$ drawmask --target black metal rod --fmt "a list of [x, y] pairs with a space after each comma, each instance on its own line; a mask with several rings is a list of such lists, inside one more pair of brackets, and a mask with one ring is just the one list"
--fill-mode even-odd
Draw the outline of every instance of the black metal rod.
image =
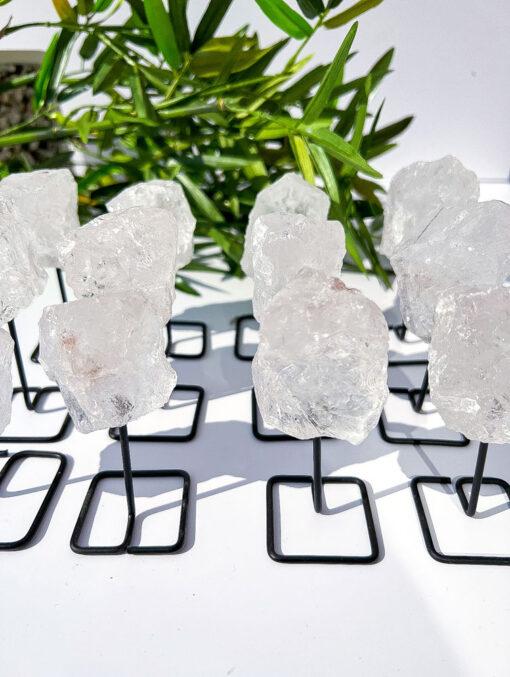
[[64, 281], [63, 273], [61, 269], [57, 267], [56, 270], [58, 282], [59, 287], [62, 300], [65, 304], [68, 300]]
[[429, 384], [429, 379], [428, 366], [424, 375], [422, 384], [420, 389], [416, 397], [415, 411], [421, 412], [427, 392]]
[[476, 512], [484, 471], [488, 448], [488, 443], [480, 442], [473, 481], [468, 506], [466, 512], [468, 516], [473, 517]]
[[322, 478], [321, 449], [321, 438], [319, 437], [313, 439], [313, 477], [312, 488], [314, 507], [317, 514], [322, 512], [323, 497]]
[[12, 319], [8, 324], [10, 334], [14, 343], [14, 355], [19, 376], [21, 388], [25, 404], [28, 410], [33, 411], [34, 409], [33, 403], [30, 396], [30, 392], [22, 359], [21, 351], [14, 322]]
[[134, 518], [135, 514], [135, 503], [132, 471], [127, 426], [125, 425], [119, 428], [124, 478], [129, 519]]
[[167, 331], [167, 356], [169, 356], [172, 350], [172, 325], [171, 320], [167, 323], [166, 327]]

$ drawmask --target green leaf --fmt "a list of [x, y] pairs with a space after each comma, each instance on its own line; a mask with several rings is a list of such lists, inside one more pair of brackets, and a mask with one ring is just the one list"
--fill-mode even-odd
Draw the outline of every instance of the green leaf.
[[185, 52], [189, 51], [190, 45], [190, 36], [188, 27], [186, 14], [187, 4], [187, 0], [169, 0], [169, 10], [170, 20], [174, 30], [180, 52]]
[[209, 4], [197, 27], [193, 40], [192, 49], [193, 53], [213, 37], [218, 27], [231, 4], [233, 0], [210, 0]]
[[78, 0], [77, 5], [78, 13], [85, 16], [92, 12], [94, 8], [94, 0]]
[[167, 63], [174, 70], [178, 70], [180, 63], [180, 55], [173, 27], [168, 14], [165, 10], [162, 0], [145, 0], [144, 6], [149, 26], [154, 37], [155, 41]]
[[289, 135], [290, 145], [299, 168], [304, 178], [313, 185], [315, 184], [315, 178], [313, 164], [306, 143], [301, 136], [294, 135]]
[[313, 33], [312, 27], [298, 14], [285, 3], [284, 0], [255, 0], [261, 9], [274, 24], [290, 36], [299, 39], [303, 39]]
[[11, 3], [11, 0], [0, 0], [0, 6], [3, 6], [9, 4], [10, 1]]
[[86, 36], [86, 37], [81, 47], [79, 52], [81, 57], [86, 60], [92, 58], [96, 51], [99, 43], [99, 39], [97, 34], [91, 33]]
[[34, 85], [34, 106], [35, 110], [39, 110], [47, 101], [51, 101], [55, 96], [68, 60], [72, 45], [78, 33], [65, 29], [61, 31], [54, 36], [43, 58], [39, 72]]
[[321, 113], [330, 100], [331, 94], [338, 82], [341, 75], [358, 27], [357, 21], [350, 29], [343, 41], [333, 61], [329, 67], [317, 91], [306, 107], [303, 117], [303, 124], [309, 124], [319, 117]]
[[220, 246], [224, 253], [236, 263], [240, 262], [243, 252], [244, 247], [243, 246], [242, 238], [227, 231], [216, 227], [211, 227], [207, 232], [208, 236], [216, 242]]
[[347, 164], [361, 172], [376, 178], [380, 178], [381, 174], [371, 167], [368, 164], [352, 147], [352, 146], [339, 136], [327, 129], [321, 128], [314, 130], [306, 130], [306, 135], [317, 144], [323, 147], [328, 154], [342, 162]]
[[214, 222], [219, 223], [223, 222], [224, 218], [217, 208], [214, 203], [205, 193], [200, 187], [195, 184], [191, 178], [187, 176], [184, 172], [180, 172], [176, 178], [182, 184], [185, 191], [190, 196], [192, 200], [205, 217]]
[[81, 141], [85, 144], [88, 140], [90, 128], [97, 119], [97, 113], [93, 109], [89, 109], [81, 116], [77, 122], [77, 128]]
[[328, 10], [333, 9], [340, 5], [343, 0], [329, 0], [327, 7]]
[[374, 132], [371, 138], [371, 145], [376, 146], [388, 142], [405, 131], [414, 119], [413, 116], [408, 116], [397, 122], [393, 123]]
[[297, 0], [300, 8], [304, 14], [308, 18], [314, 18], [324, 11], [324, 6], [322, 0]]
[[[194, 54], [191, 60], [190, 67], [191, 71], [200, 78], [217, 77], [231, 69], [235, 73], [240, 72], [250, 67], [266, 55], [271, 48], [259, 49], [255, 44], [255, 39], [244, 36], [236, 38], [213, 38]], [[232, 59], [232, 52], [236, 52], [236, 58]], [[240, 47], [245, 47], [241, 51]]]
[[136, 114], [140, 118], [156, 121], [157, 116], [151, 101], [146, 92], [146, 84], [144, 80], [138, 72], [132, 72], [129, 77], [129, 81], [135, 107]]
[[76, 12], [71, 6], [67, 0], [52, 0], [53, 4], [58, 15], [62, 22], [66, 22], [73, 23], [77, 23], [77, 17]]
[[309, 147], [313, 160], [321, 177], [322, 177], [326, 191], [333, 202], [340, 203], [340, 197], [337, 180], [329, 158], [323, 148], [315, 144], [310, 143]]
[[94, 12], [101, 12], [105, 11], [110, 7], [113, 2], [113, 0], [96, 0], [93, 8]]
[[360, 0], [348, 9], [325, 21], [323, 25], [328, 29], [332, 29], [337, 28], [348, 23], [363, 13], [381, 4], [382, 0]]
[[175, 283], [175, 288], [180, 291], [195, 296], [200, 296], [199, 292], [191, 286], [187, 280], [181, 276], [177, 276]]
[[93, 81], [92, 92], [95, 94], [100, 91], [105, 91], [112, 87], [119, 79], [124, 69], [124, 62], [112, 52], [106, 60], [101, 65], [94, 77]]
[[310, 71], [285, 90], [281, 91], [280, 103], [285, 104], [289, 103], [293, 104], [300, 99], [308, 95], [310, 89], [323, 79], [328, 66], [320, 65]]

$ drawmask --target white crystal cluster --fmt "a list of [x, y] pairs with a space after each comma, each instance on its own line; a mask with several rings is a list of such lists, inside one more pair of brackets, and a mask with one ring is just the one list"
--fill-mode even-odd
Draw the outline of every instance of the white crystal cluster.
[[142, 295], [117, 293], [96, 298], [84, 299], [46, 308], [40, 322], [40, 361], [49, 376], [57, 382], [67, 407], [78, 430], [84, 433], [106, 428], [121, 426], [166, 404], [176, 383], [176, 374], [165, 357], [161, 323]]
[[63, 240], [79, 227], [77, 207], [77, 185], [71, 172], [66, 169], [55, 169], [53, 170], [43, 170], [9, 175], [0, 181], [0, 196], [12, 202], [20, 214], [38, 264], [47, 267], [59, 265], [58, 251]]
[[91, 297], [120, 292], [135, 291], [142, 294], [165, 324], [170, 319], [172, 303], [175, 297], [175, 278], [178, 226], [172, 214], [163, 209], [155, 207], [131, 207], [120, 211], [99, 216], [78, 230], [73, 237], [62, 250], [62, 262], [67, 281], [77, 296]]
[[447, 425], [471, 439], [489, 443], [510, 443], [510, 286], [495, 287], [484, 286], [477, 288], [463, 288], [443, 295], [437, 304], [436, 317], [429, 353], [429, 380], [432, 400]]
[[298, 214], [277, 212], [261, 216], [256, 221], [253, 227], [252, 255], [254, 274], [253, 310], [255, 318], [259, 319], [270, 300], [305, 266], [320, 270], [329, 275], [339, 275], [346, 251], [344, 230], [338, 221], [318, 220]]
[[295, 173], [287, 173], [270, 185], [259, 192], [249, 217], [249, 223], [246, 231], [244, 251], [240, 266], [249, 277], [253, 277], [254, 271], [253, 260], [255, 223], [259, 217], [275, 212], [281, 212], [301, 214], [323, 222], [327, 219], [330, 206], [330, 201], [326, 194], [320, 189], [315, 187]]
[[182, 187], [177, 181], [155, 179], [143, 183], [139, 183], [128, 187], [107, 203], [107, 207], [110, 212], [126, 209], [130, 207], [156, 207], [166, 210], [169, 218], [168, 228], [174, 238], [174, 224], [177, 224], [177, 257], [176, 264], [178, 269], [182, 268], [192, 260], [194, 251], [193, 240], [196, 221], [192, 213]]
[[14, 345], [9, 333], [0, 328], [0, 433], [4, 431], [10, 421], [11, 415], [12, 381], [11, 368], [13, 353], [13, 349]]
[[387, 374], [388, 335], [386, 320], [378, 307], [357, 290], [348, 289], [341, 281], [318, 270], [304, 268], [271, 300], [261, 318], [260, 342], [253, 364], [253, 378], [258, 404], [265, 424], [278, 429], [296, 438], [303, 439], [325, 436], [346, 440], [359, 445], [376, 425], [388, 393]]

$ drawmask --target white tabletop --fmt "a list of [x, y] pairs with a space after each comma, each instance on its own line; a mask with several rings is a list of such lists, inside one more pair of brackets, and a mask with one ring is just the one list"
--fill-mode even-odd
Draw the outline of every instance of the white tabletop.
[[[211, 330], [211, 344], [205, 358], [196, 361], [174, 360], [181, 384], [201, 384], [206, 390], [205, 410], [195, 441], [183, 444], [132, 444], [133, 467], [137, 469], [182, 468], [192, 477], [191, 503], [185, 549], [179, 554], [160, 556], [81, 556], [71, 552], [68, 542], [92, 475], [99, 470], [121, 468], [120, 448], [104, 431], [85, 436], [74, 431], [61, 443], [46, 445], [8, 445], [11, 453], [24, 448], [54, 449], [68, 454], [70, 461], [63, 488], [33, 546], [17, 552], [0, 552], [1, 594], [0, 649], [1, 675], [132, 675], [221, 676], [395, 675], [469, 677], [509, 675], [510, 568], [439, 564], [427, 554], [409, 487], [410, 478], [421, 474], [456, 476], [473, 474], [477, 447], [449, 448], [387, 444], [375, 430], [359, 448], [336, 440], [323, 442], [324, 475], [359, 477], [367, 483], [373, 501], [382, 553], [380, 561], [370, 566], [286, 564], [273, 562], [266, 553], [266, 481], [274, 474], [311, 474], [311, 442], [262, 443], [253, 437], [250, 426], [250, 363], [234, 359], [232, 318], [250, 311], [250, 282], [197, 276], [205, 285], [201, 298], [178, 297], [176, 319], [204, 320]], [[327, 505], [335, 514], [315, 515], [309, 488], [284, 487], [280, 493], [282, 544], [284, 552], [366, 554], [367, 536], [357, 494], [351, 486], [327, 487]], [[456, 496], [430, 487], [425, 495], [441, 548], [451, 553], [510, 554], [510, 511], [500, 491], [483, 490], [479, 509], [491, 515], [473, 520], [464, 516]], [[0, 493], [0, 540], [15, 538], [29, 522], [55, 467], [50, 461], [29, 461]], [[141, 544], [169, 543], [176, 538], [180, 491], [176, 481], [137, 481], [137, 512], [144, 515]], [[119, 482], [112, 482], [103, 491], [90, 538], [96, 545], [121, 541], [126, 507]], [[159, 428], [184, 431], [192, 416], [192, 405], [182, 402], [130, 427], [132, 432]], [[405, 401], [392, 398], [386, 407], [395, 431], [423, 425], [438, 434], [442, 425], [436, 414], [414, 415]], [[53, 277], [43, 298], [21, 314], [17, 323], [25, 356], [36, 343], [36, 321], [43, 304], [58, 299]], [[29, 429], [35, 434], [54, 427], [62, 413], [26, 414], [17, 400], [10, 433]], [[510, 480], [509, 445], [489, 447], [486, 474]], [[386, 311], [393, 305], [393, 294], [358, 275], [346, 275], [347, 284], [360, 287]], [[421, 382], [420, 368], [391, 374], [392, 383]], [[392, 336], [391, 349], [417, 354], [424, 349], [418, 342], [400, 343]], [[28, 365], [31, 385], [48, 383], [40, 366]], [[198, 342], [187, 339], [179, 347], [193, 350]], [[507, 190], [497, 187], [485, 197]]]

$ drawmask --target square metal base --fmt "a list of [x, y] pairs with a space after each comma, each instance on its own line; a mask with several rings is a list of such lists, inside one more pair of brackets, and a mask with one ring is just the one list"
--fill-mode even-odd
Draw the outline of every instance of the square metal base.
[[236, 318], [235, 327], [235, 331], [234, 354], [237, 359], [244, 361], [253, 361], [253, 355], [247, 355], [242, 353], [242, 339], [244, 330], [244, 326], [247, 322], [256, 320], [252, 314], [246, 314]]
[[21, 538], [14, 541], [0, 542], [0, 550], [17, 550], [28, 546], [35, 536], [44, 518], [61, 480], [63, 476], [67, 463], [66, 455], [56, 452], [34, 451], [28, 450], [14, 453], [0, 471], [0, 488], [5, 479], [16, 464], [20, 464], [25, 460], [29, 458], [50, 458], [59, 460], [59, 466], [39, 508], [27, 532]]
[[135, 516], [128, 517], [128, 521], [124, 539], [120, 544], [112, 546], [84, 546], [79, 543], [81, 534], [97, 487], [103, 480], [124, 478], [124, 471], [104, 471], [94, 475], [88, 490], [72, 535], [70, 543], [71, 548], [76, 554], [91, 555], [144, 554], [167, 554], [176, 552], [182, 548], [184, 541], [189, 502], [190, 484], [190, 477], [187, 472], [180, 470], [145, 470], [132, 472], [133, 478], [161, 478], [176, 477], [183, 479], [183, 492], [181, 506], [181, 512], [179, 524], [178, 537], [174, 544], [159, 546], [136, 546], [130, 545], [135, 523]]
[[[198, 426], [200, 419], [205, 393], [204, 389], [200, 386], [177, 385], [172, 392], [193, 392], [197, 393], [197, 399], [192, 424], [189, 433], [181, 435], [165, 434], [129, 434], [127, 439], [131, 442], [188, 442], [194, 439], [197, 433]], [[109, 428], [109, 436], [116, 441], [120, 439], [118, 428]]]
[[[435, 546], [431, 528], [427, 516], [419, 489], [421, 484], [430, 484], [451, 485], [452, 481], [450, 477], [420, 476], [413, 479], [411, 483], [411, 489], [427, 550], [433, 559], [441, 563], [450, 564], [493, 565], [510, 566], [510, 556], [459, 555], [452, 555], [442, 552]], [[460, 477], [455, 484], [455, 489], [463, 509], [466, 513], [468, 506], [468, 500], [464, 488], [465, 484], [472, 483], [474, 477]], [[495, 485], [502, 488], [510, 501], [510, 486], [506, 481], [496, 478], [488, 477], [482, 479], [482, 485]]]
[[276, 551], [275, 538], [274, 487], [282, 483], [307, 484], [312, 488], [313, 480], [311, 476], [279, 475], [270, 478], [267, 483], [266, 490], [267, 525], [267, 552], [274, 561], [285, 563], [310, 563], [333, 564], [372, 564], [379, 558], [379, 546], [372, 512], [365, 483], [361, 479], [354, 477], [322, 477], [322, 484], [354, 484], [359, 487], [370, 541], [370, 554], [362, 556], [326, 555], [285, 555]]
[[[68, 412], [66, 411], [64, 419], [60, 427], [56, 433], [52, 435], [40, 436], [35, 435], [21, 436], [0, 436], [0, 444], [5, 443], [17, 443], [40, 444], [57, 442], [62, 440], [65, 436], [71, 424], [71, 418]], [[36, 394], [33, 400], [33, 412], [35, 417], [40, 416], [45, 416], [44, 412], [38, 412], [37, 408], [42, 399], [50, 393], [59, 392], [58, 386], [48, 386], [43, 388], [37, 387], [28, 388], [28, 392]], [[13, 397], [22, 394], [22, 389], [18, 387], [13, 389]]]
[[166, 356], [178, 359], [200, 359], [205, 355], [207, 348], [207, 327], [205, 323], [197, 321], [187, 321], [171, 320], [169, 324], [173, 327], [184, 327], [198, 329], [201, 335], [201, 350], [197, 353], [184, 353], [173, 350], [173, 342], [168, 342], [165, 352]]
[[[459, 447], [467, 446], [471, 441], [461, 434], [459, 439], [447, 439], [419, 437], [405, 437], [393, 436], [388, 433], [386, 427], [384, 408], [378, 423], [378, 427], [381, 438], [386, 442], [393, 444], [406, 445], [421, 445], [436, 446]], [[400, 396], [404, 396], [408, 399], [413, 411], [415, 411], [416, 397], [420, 391], [420, 388], [390, 387], [389, 392]]]

